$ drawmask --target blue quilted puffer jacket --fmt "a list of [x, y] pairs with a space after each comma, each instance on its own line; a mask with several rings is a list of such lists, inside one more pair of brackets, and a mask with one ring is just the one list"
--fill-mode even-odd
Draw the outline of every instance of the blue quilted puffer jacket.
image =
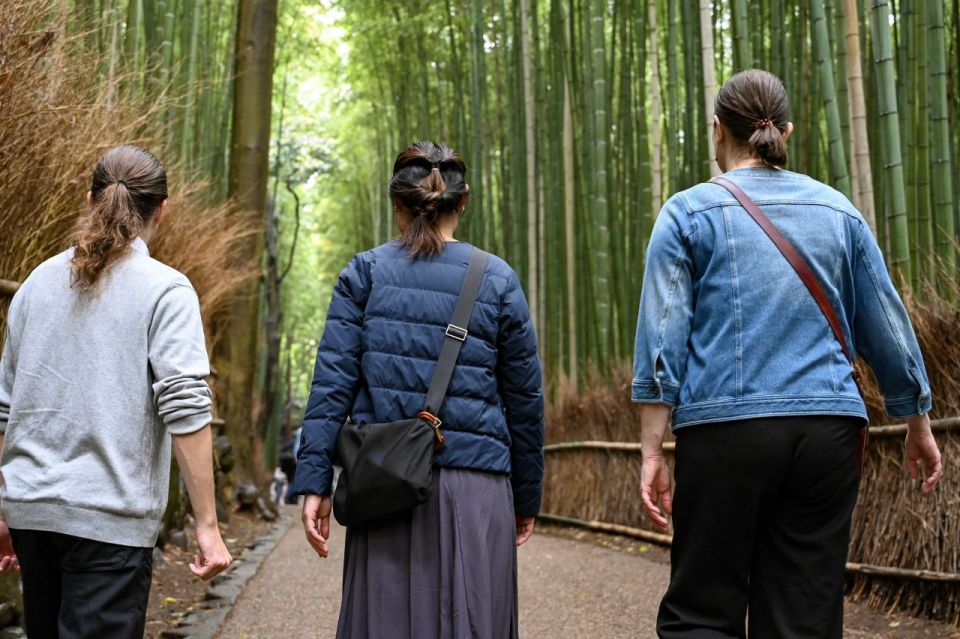
[[[299, 494], [330, 495], [338, 431], [348, 417], [357, 423], [381, 423], [414, 417], [423, 408], [425, 397], [473, 248], [468, 243], [450, 242], [439, 255], [410, 259], [408, 249], [395, 241], [356, 255], [338, 277], [320, 345], [298, 455], [295, 490]], [[469, 332], [439, 415], [447, 442], [434, 459], [437, 466], [511, 474], [515, 512], [522, 516], [535, 516], [539, 512], [542, 488], [544, 423], [541, 372], [535, 333], [518, 277], [505, 261], [491, 255], [468, 328]]]

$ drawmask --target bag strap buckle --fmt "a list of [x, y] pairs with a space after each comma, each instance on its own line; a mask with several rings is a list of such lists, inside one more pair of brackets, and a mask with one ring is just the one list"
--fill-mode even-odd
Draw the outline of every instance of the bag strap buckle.
[[422, 419], [427, 422], [433, 427], [436, 440], [434, 447], [435, 452], [443, 448], [446, 439], [440, 429], [442, 422], [438, 417], [429, 412], [424, 410], [417, 414], [417, 418]]
[[445, 333], [446, 336], [464, 343], [468, 335], [468, 329], [455, 325], [451, 323], [447, 327]]

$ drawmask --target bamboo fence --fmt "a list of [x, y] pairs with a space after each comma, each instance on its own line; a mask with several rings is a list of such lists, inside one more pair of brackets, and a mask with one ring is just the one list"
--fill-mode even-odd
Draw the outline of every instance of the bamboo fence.
[[[847, 574], [849, 596], [879, 609], [894, 610], [960, 625], [960, 492], [957, 462], [960, 457], [960, 416], [935, 418], [932, 424], [945, 461], [944, 479], [932, 496], [921, 500], [916, 482], [908, 480], [903, 462], [902, 438], [906, 432], [906, 424], [890, 424], [870, 427], [870, 438], [858, 504], [854, 514]], [[578, 393], [568, 392], [548, 414], [547, 470], [542, 520], [641, 539], [651, 543], [670, 545], [671, 535], [654, 529], [645, 518], [640, 498], [641, 458], [639, 411], [629, 401], [629, 386], [625, 381], [618, 389], [595, 384]], [[944, 393], [953, 381], [941, 377], [942, 358], [952, 356], [942, 350], [934, 354], [924, 323], [915, 321], [926, 349], [936, 401], [956, 410], [957, 396]], [[875, 386], [870, 382], [865, 394], [875, 423], [881, 423]], [[668, 466], [673, 466], [674, 442], [666, 441], [664, 451]]]

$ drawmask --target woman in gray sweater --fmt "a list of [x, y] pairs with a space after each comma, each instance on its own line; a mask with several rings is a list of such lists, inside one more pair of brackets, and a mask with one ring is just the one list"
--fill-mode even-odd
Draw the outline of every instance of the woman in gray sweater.
[[0, 365], [0, 422], [2, 519], [0, 523], [0, 569], [22, 571], [26, 624], [30, 637], [142, 637], [152, 569], [152, 554], [167, 501], [171, 447], [175, 453], [196, 515], [200, 551], [190, 570], [207, 580], [227, 567], [231, 560], [218, 528], [214, 504], [209, 389], [205, 381], [209, 368], [197, 296], [186, 276], [150, 258], [147, 247], [167, 211], [166, 172], [153, 155], [133, 145], [110, 149], [97, 163], [87, 200], [90, 207], [75, 238], [75, 247], [44, 262], [26, 280], [10, 304], [7, 336]]

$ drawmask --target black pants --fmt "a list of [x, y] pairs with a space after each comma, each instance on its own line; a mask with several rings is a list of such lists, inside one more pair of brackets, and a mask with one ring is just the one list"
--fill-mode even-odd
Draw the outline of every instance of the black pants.
[[659, 609], [657, 628], [660, 639], [713, 639], [746, 637], [747, 616], [751, 639], [840, 639], [842, 635], [844, 571], [849, 541], [851, 517], [859, 487], [858, 449], [861, 420], [847, 417], [819, 416], [757, 419], [686, 427], [677, 432], [672, 552], [671, 583]]
[[21, 567], [26, 626], [29, 639], [142, 639], [144, 632], [146, 611], [151, 582], [153, 549], [110, 544], [51, 532], [18, 529], [11, 531], [13, 545]]

